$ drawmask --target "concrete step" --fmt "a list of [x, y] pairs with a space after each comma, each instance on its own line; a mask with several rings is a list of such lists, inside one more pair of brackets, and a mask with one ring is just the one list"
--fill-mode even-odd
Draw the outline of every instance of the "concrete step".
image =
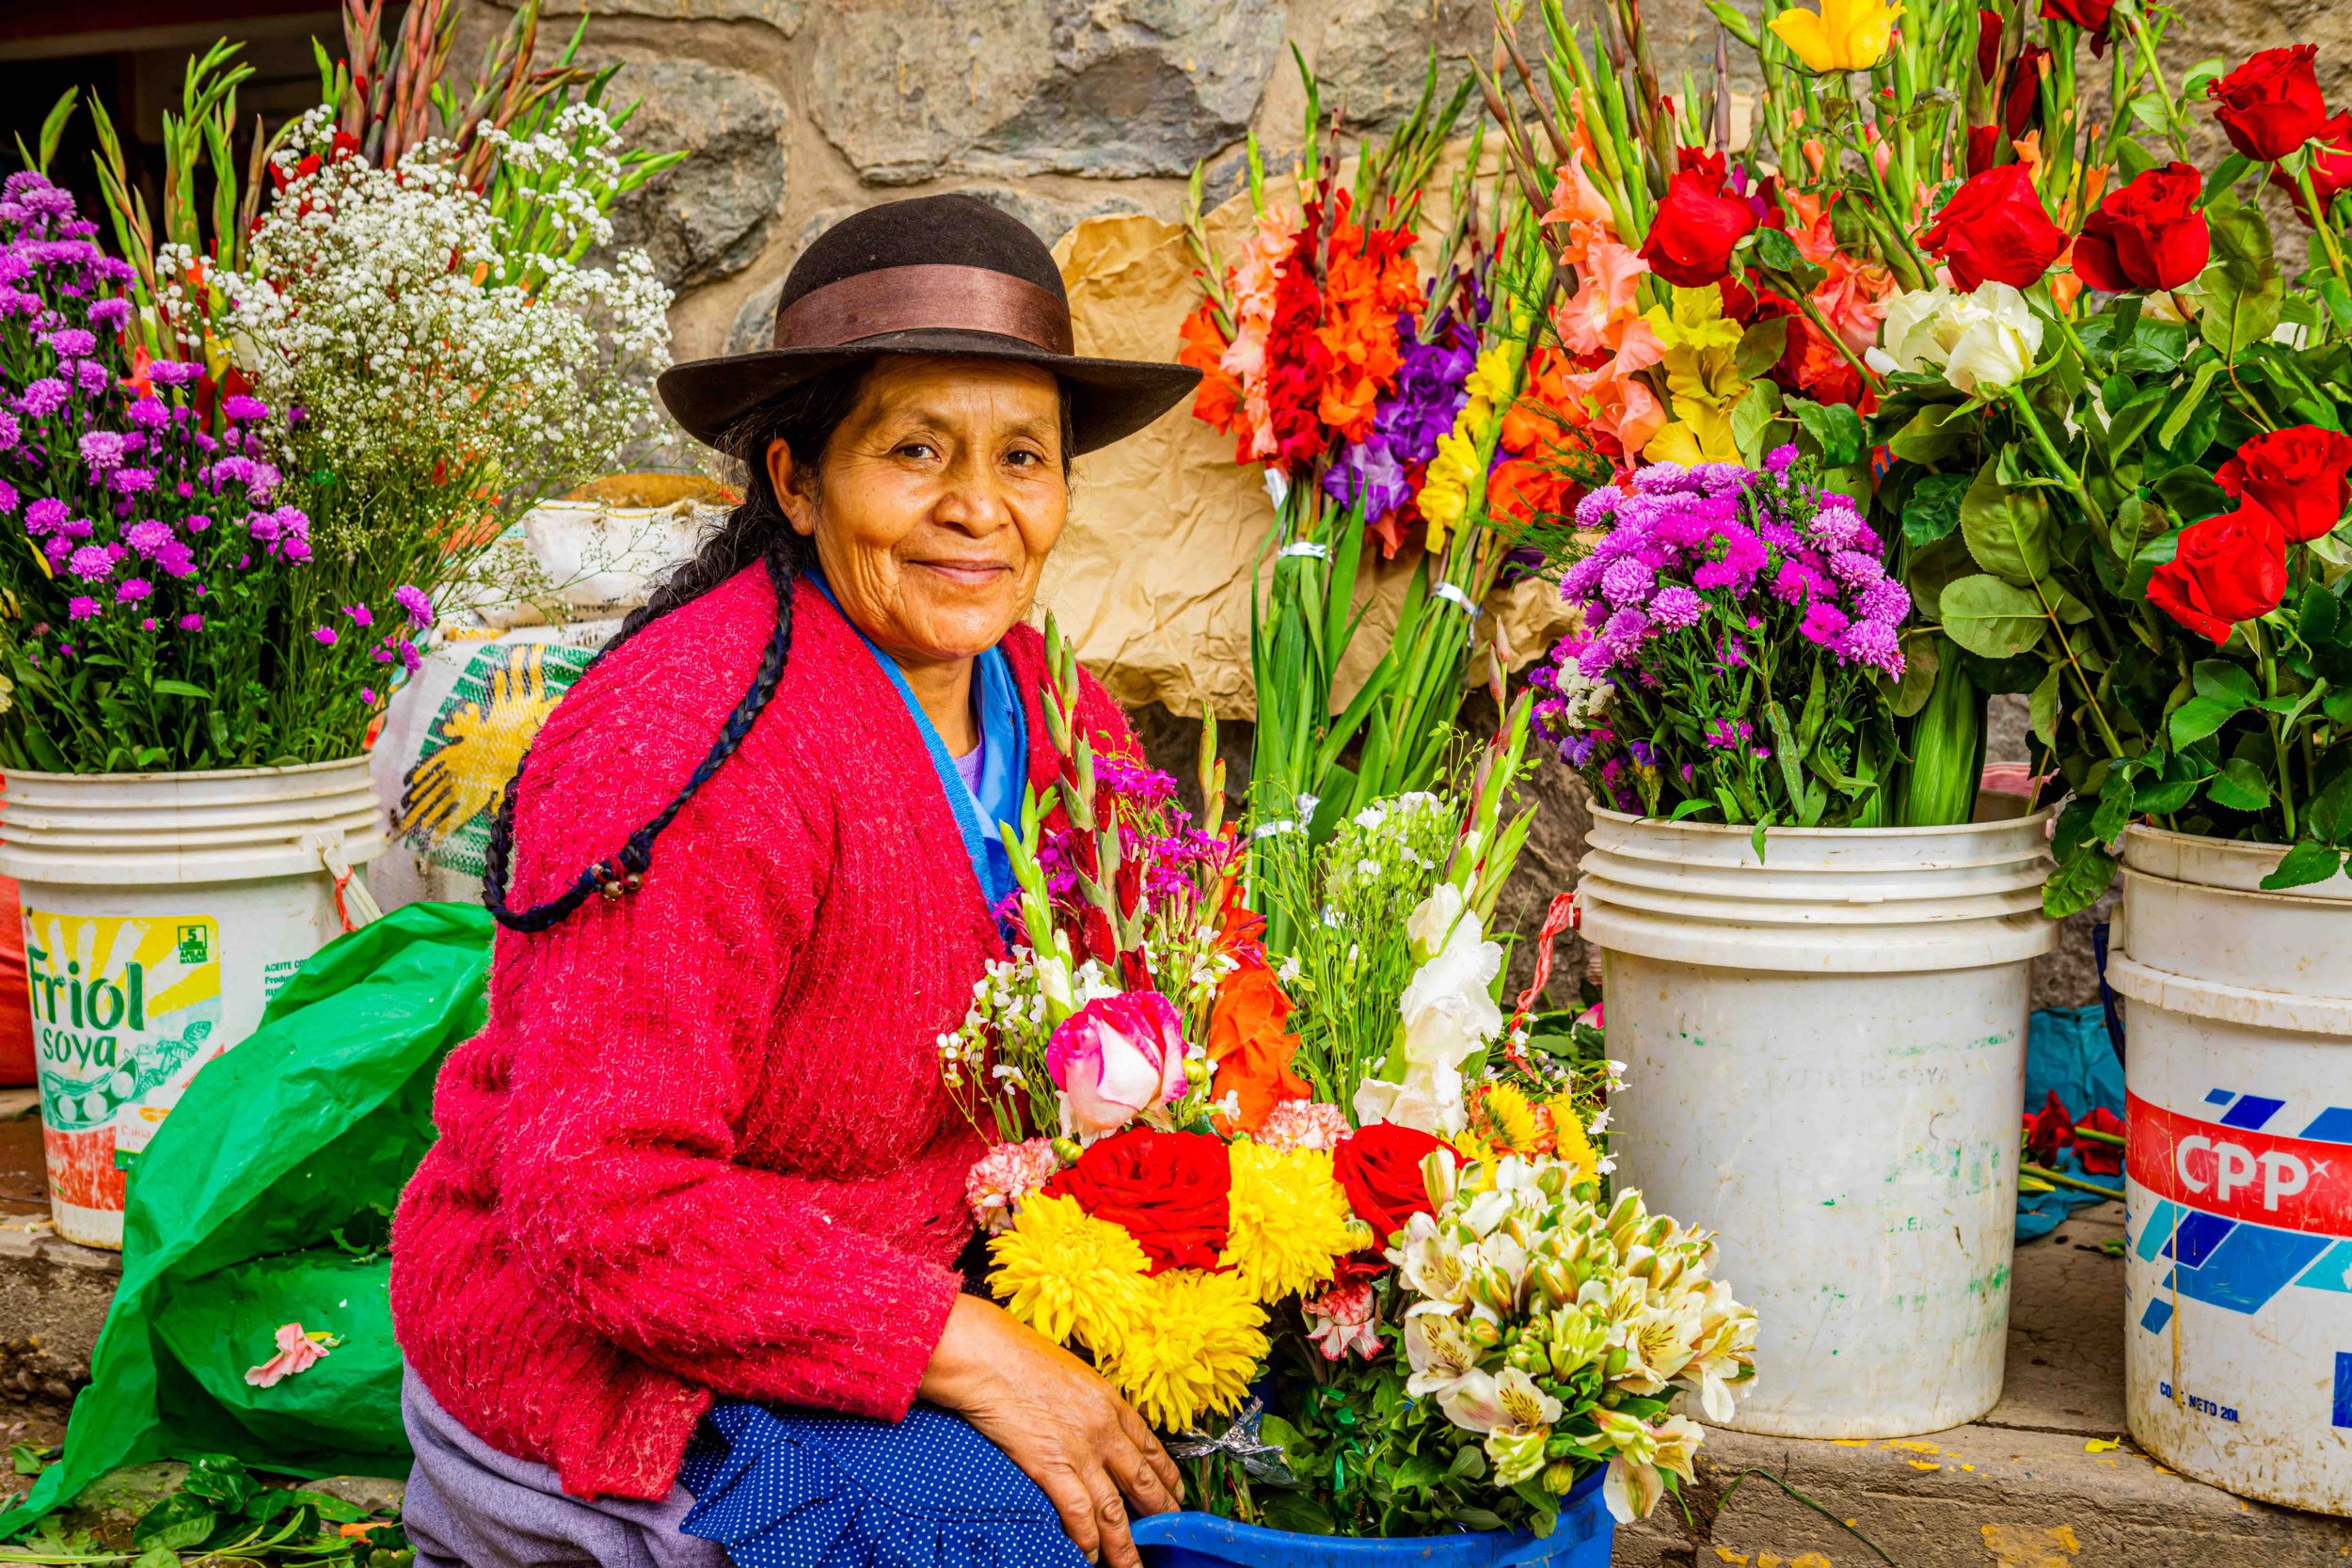
[[[2109, 1202], [2079, 1210], [2052, 1235], [2017, 1248], [2004, 1400], [1980, 1422], [1918, 1438], [1880, 1441], [1808, 1441], [1711, 1430], [1703, 1448], [1686, 1520], [1668, 1503], [1642, 1526], [1620, 1531], [1616, 1568], [1846, 1568], [1887, 1560], [1905, 1568], [2337, 1568], [2352, 1560], [2352, 1522], [2249, 1501], [2171, 1471], [2138, 1450], [2124, 1430], [2122, 1262], [2101, 1248], [2124, 1235], [2122, 1205]], [[1767, 1478], [1776, 1478], [1827, 1512], [1805, 1507]]]

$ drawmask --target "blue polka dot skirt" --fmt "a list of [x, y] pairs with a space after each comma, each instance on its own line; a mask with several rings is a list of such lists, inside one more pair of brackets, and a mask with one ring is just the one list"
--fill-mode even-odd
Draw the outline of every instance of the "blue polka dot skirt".
[[684, 1533], [720, 1543], [739, 1568], [1088, 1568], [1043, 1492], [997, 1448], [959, 1417], [918, 1403], [899, 1424], [731, 1402], [713, 1405], [686, 1456], [678, 1482], [696, 1501], [679, 1527]]

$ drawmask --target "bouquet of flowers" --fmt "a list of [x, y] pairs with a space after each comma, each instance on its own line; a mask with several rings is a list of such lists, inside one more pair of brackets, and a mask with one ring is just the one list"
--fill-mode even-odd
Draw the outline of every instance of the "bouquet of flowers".
[[417, 655], [407, 639], [431, 619], [428, 600], [413, 584], [396, 579], [346, 598], [321, 590], [309, 515], [292, 501], [277, 463], [301, 412], [240, 393], [210, 399], [201, 364], [125, 354], [133, 267], [101, 251], [69, 193], [32, 169], [8, 177], [0, 204], [0, 515], [21, 520], [26, 541], [0, 573], [8, 611], [0, 626], [8, 704], [0, 721], [0, 760], [14, 768], [94, 772], [239, 767], [326, 760], [354, 752], [382, 663]]
[[[1470, 88], [1438, 107], [1433, 66], [1415, 113], [1384, 144], [1355, 149], [1353, 181], [1343, 179], [1339, 121], [1323, 122], [1315, 81], [1307, 75], [1307, 150], [1295, 208], [1269, 195], [1253, 143], [1248, 188], [1258, 220], [1235, 257], [1221, 262], [1210, 244], [1195, 182], [1189, 221], [1206, 298], [1185, 325], [1180, 358], [1205, 372], [1195, 414], [1236, 439], [1236, 462], [1262, 464], [1276, 508], [1270, 576], [1254, 612], [1252, 652], [1258, 704], [1252, 793], [1260, 816], [1251, 882], [1274, 951], [1289, 955], [1299, 938], [1276, 882], [1300, 883], [1313, 847], [1372, 800], [1427, 787], [1441, 769], [1472, 646], [1479, 604], [1506, 570], [1525, 571], [1544, 562], [1546, 529], [1564, 517], [1578, 478], [1602, 470], [1523, 394], [1530, 325], [1549, 273], [1527, 214], [1499, 235], [1481, 223], [1481, 133], [1453, 183], [1452, 215], [1442, 238], [1420, 232], [1426, 195]], [[1336, 713], [1334, 685], [1362, 613], [1357, 602], [1368, 541], [1387, 559], [1418, 545], [1419, 556], [1390, 646], [1359, 690]], [[1437, 275], [1424, 278], [1414, 252], [1435, 243]]]
[[971, 1211], [992, 1236], [990, 1286], [1012, 1315], [1090, 1359], [1193, 1468], [1195, 1504], [1235, 1518], [1327, 1532], [1395, 1535], [1521, 1524], [1547, 1531], [1568, 1492], [1605, 1467], [1609, 1505], [1630, 1519], [1688, 1476], [1698, 1428], [1667, 1409], [1680, 1389], [1720, 1413], [1752, 1369], [1754, 1318], [1708, 1275], [1709, 1239], [1645, 1212], [1636, 1195], [1603, 1196], [1608, 1164], [1596, 1150], [1612, 1073], [1581, 1070], [1565, 1036], [1543, 1046], [1498, 1007], [1502, 951], [1482, 927], [1524, 837], [1527, 816], [1502, 819], [1504, 795], [1521, 768], [1530, 708], [1521, 702], [1464, 804], [1432, 793], [1376, 803], [1334, 835], [1322, 858], [1338, 942], [1403, 934], [1370, 969], [1271, 967], [1235, 893], [1244, 859], [1214, 764], [1203, 774], [1208, 820], [1196, 827], [1172, 805], [1173, 781], [1122, 757], [1098, 755], [1075, 722], [1073, 657], [1049, 624], [1049, 728], [1066, 761], [1050, 806], [1032, 796], [1014, 841], [1016, 951], [977, 986], [971, 1013], [940, 1041], [945, 1078], [996, 1140], [966, 1180]]

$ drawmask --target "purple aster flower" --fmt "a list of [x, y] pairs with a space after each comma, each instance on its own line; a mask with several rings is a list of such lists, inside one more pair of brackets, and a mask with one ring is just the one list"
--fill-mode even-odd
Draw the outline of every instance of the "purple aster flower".
[[1769, 590], [1775, 598], [1791, 605], [1804, 604], [1810, 599], [1829, 594], [1834, 587], [1826, 578], [1801, 561], [1792, 559], [1783, 562]]
[[1611, 605], [1620, 608], [1638, 605], [1647, 596], [1655, 579], [1655, 572], [1650, 566], [1637, 559], [1622, 558], [1610, 562], [1600, 578], [1601, 592]]
[[1620, 657], [1629, 654], [1640, 645], [1649, 632], [1649, 617], [1640, 609], [1620, 609], [1611, 616], [1601, 634], [1601, 641], [1617, 651]]
[[88, 318], [93, 324], [112, 331], [120, 331], [130, 321], [131, 309], [128, 301], [118, 297], [99, 300], [93, 304], [88, 312]]
[[[73, 362], [73, 379], [80, 390], [87, 395], [94, 396], [107, 389], [113, 381], [107, 367], [96, 359], [81, 359]], [[59, 366], [61, 371], [66, 367], [61, 360]]]
[[1813, 542], [1820, 547], [1832, 551], [1856, 549], [1865, 531], [1861, 517], [1843, 496], [1833, 498], [1811, 517], [1807, 525], [1807, 531]]
[[[343, 607], [343, 612], [351, 618], [357, 626], [363, 627], [371, 626], [373, 622], [373, 612], [364, 603]], [[1172, 778], [1169, 782], [1172, 789]]]
[[158, 519], [149, 518], [134, 523], [123, 534], [124, 542], [139, 555], [152, 559], [163, 546], [172, 542], [176, 536], [170, 525]]
[[1627, 741], [1628, 752], [1631, 760], [1637, 767], [1655, 768], [1658, 761], [1658, 754], [1655, 748], [1647, 741], [1636, 738]]
[[162, 400], [151, 395], [135, 400], [127, 411], [128, 421], [143, 430], [151, 432], [160, 430], [170, 422], [171, 409]]
[[145, 467], [124, 467], [115, 471], [109, 478], [109, 488], [118, 495], [132, 496], [146, 493], [153, 488], [155, 477], [152, 470]]
[[60, 536], [70, 539], [88, 539], [94, 534], [94, 525], [88, 518], [70, 517], [60, 526]]
[[1884, 579], [1885, 576], [1883, 564], [1875, 555], [1844, 549], [1832, 555], [1828, 562], [1831, 574], [1851, 589], [1860, 589]]
[[18, 507], [20, 497], [14, 486], [4, 481], [0, 481], [0, 516], [12, 515]]
[[1816, 644], [1835, 648], [1839, 646], [1839, 640], [1850, 625], [1848, 617], [1832, 604], [1817, 599], [1808, 606], [1799, 628], [1800, 635]]
[[429, 626], [433, 619], [433, 609], [430, 599], [421, 590], [410, 585], [404, 585], [394, 589], [393, 597], [395, 602], [406, 614], [413, 625], [421, 628]]
[[43, 341], [62, 358], [79, 358], [92, 354], [96, 347], [96, 339], [90, 332], [78, 328], [63, 328], [45, 335]]
[[212, 527], [212, 520], [209, 515], [201, 513], [192, 513], [184, 520], [185, 525], [192, 532], [201, 532]]
[[92, 545], [74, 549], [71, 557], [70, 568], [75, 577], [91, 581], [101, 581], [112, 577], [116, 560], [104, 547]]
[[248, 533], [254, 541], [265, 546], [275, 545], [282, 531], [282, 526], [276, 513], [257, 510], [247, 515], [246, 525]]
[[259, 399], [244, 395], [233, 395], [224, 400], [221, 406], [225, 418], [232, 422], [247, 422], [264, 419], [269, 411], [267, 405]]
[[69, 606], [70, 620], [78, 621], [92, 618], [101, 613], [102, 607], [97, 599], [84, 595], [77, 595], [71, 599]]
[[65, 382], [54, 377], [40, 377], [29, 383], [15, 403], [18, 411], [31, 418], [45, 419], [63, 407], [70, 396], [71, 390]]
[[197, 613], [189, 613], [182, 616], [176, 624], [179, 629], [184, 632], [196, 632], [203, 628], [203, 617]]
[[362, 687], [359, 693], [363, 705], [372, 706], [377, 702], [377, 694], [372, 687]]
[[127, 579], [119, 586], [116, 592], [117, 603], [133, 603], [149, 597], [153, 592], [152, 585], [146, 579], [134, 577]]
[[1776, 477], [1783, 477], [1792, 468], [1798, 458], [1798, 449], [1792, 444], [1785, 444], [1774, 449], [1767, 454], [1765, 461], [1766, 471]]
[[0, 410], [0, 451], [10, 451], [17, 446], [21, 434], [19, 425], [14, 416]]
[[1693, 590], [1675, 583], [1659, 590], [1646, 608], [1655, 625], [1662, 628], [1678, 629], [1696, 624], [1704, 610], [1704, 600]]
[[171, 388], [192, 385], [203, 375], [203, 366], [196, 363], [169, 360], [155, 360], [149, 365], [149, 377], [154, 385]]
[[125, 436], [114, 431], [100, 430], [88, 432], [81, 436], [78, 442], [78, 450], [82, 459], [93, 468], [103, 472], [113, 469], [122, 462], [126, 450]]
[[194, 574], [196, 567], [192, 551], [184, 542], [173, 538], [156, 552], [155, 559], [157, 565], [167, 575], [176, 578], [183, 578]]
[[1855, 622], [1848, 628], [1838, 647], [1841, 656], [1855, 662], [1879, 669], [1890, 677], [1900, 679], [1905, 664], [1898, 633], [1891, 625], [1880, 621], [1865, 620]]
[[1896, 626], [1907, 618], [1913, 608], [1912, 596], [1901, 582], [1890, 578], [1883, 578], [1862, 589], [1855, 598], [1857, 618]]

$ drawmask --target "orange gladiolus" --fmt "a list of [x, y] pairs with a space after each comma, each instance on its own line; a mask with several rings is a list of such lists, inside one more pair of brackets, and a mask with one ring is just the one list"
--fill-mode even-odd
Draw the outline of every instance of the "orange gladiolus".
[[1286, 1101], [1311, 1099], [1311, 1087], [1291, 1069], [1301, 1040], [1287, 1025], [1293, 1006], [1267, 963], [1258, 937], [1263, 919], [1241, 908], [1237, 898], [1229, 904], [1218, 947], [1239, 962], [1221, 986], [1212, 1012], [1207, 1047], [1216, 1070], [1210, 1092], [1215, 1099], [1234, 1098], [1235, 1115], [1216, 1119], [1220, 1130], [1228, 1133], [1255, 1132], [1275, 1106]]

